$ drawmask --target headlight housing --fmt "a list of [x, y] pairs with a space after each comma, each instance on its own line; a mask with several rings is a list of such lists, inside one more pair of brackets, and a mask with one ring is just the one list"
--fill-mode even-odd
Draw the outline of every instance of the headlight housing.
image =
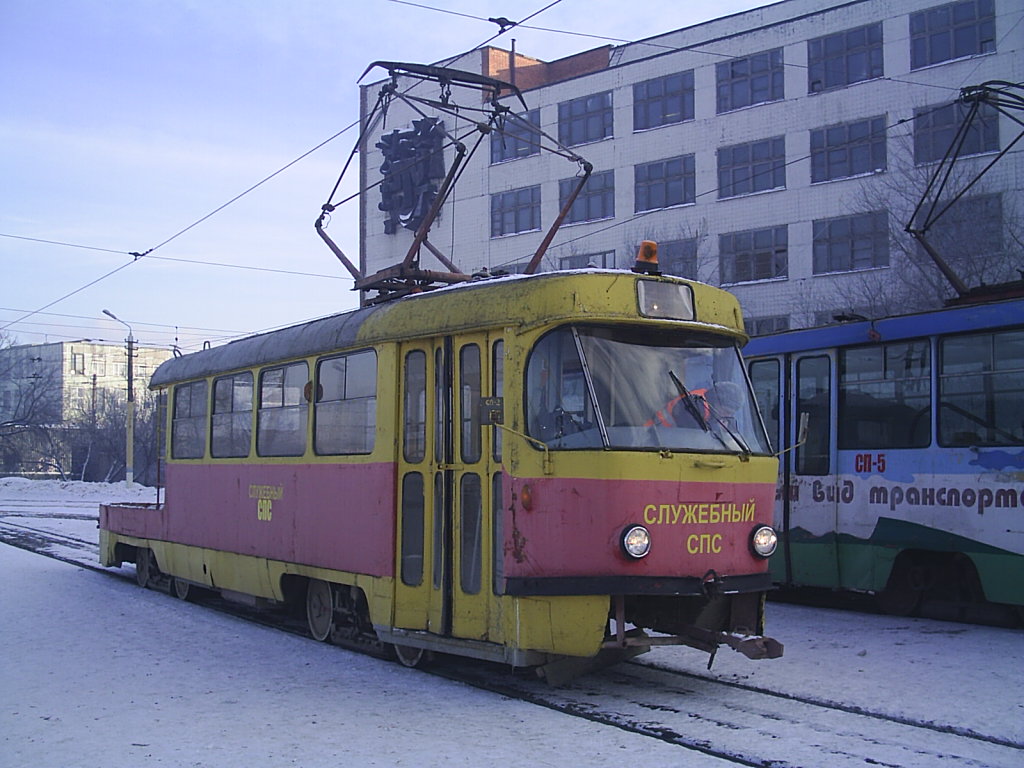
[[623, 532], [621, 539], [621, 546], [626, 555], [634, 559], [641, 559], [649, 553], [651, 545], [651, 541], [650, 534], [647, 529], [639, 525], [634, 525], [626, 528]]
[[750, 543], [751, 549], [756, 556], [763, 558], [768, 558], [776, 551], [778, 540], [777, 534], [773, 528], [766, 525], [756, 527], [751, 535]]

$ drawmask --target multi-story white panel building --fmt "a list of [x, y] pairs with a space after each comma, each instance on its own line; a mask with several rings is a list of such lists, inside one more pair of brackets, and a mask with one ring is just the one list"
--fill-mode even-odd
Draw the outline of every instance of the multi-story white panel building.
[[[46, 403], [45, 421], [56, 423], [71, 421], [96, 408], [98, 393], [109, 391], [125, 394], [127, 390], [127, 353], [125, 345], [83, 340], [14, 346], [0, 350], [0, 420], [18, 419], [18, 412], [26, 407], [18, 402], [25, 398], [25, 391], [36, 390], [30, 397]], [[136, 392], [144, 392], [154, 369], [173, 355], [169, 349], [136, 346], [134, 350], [133, 383]]]
[[[0, 474], [52, 474], [59, 463], [67, 471], [81, 468], [79, 426], [97, 418], [111, 405], [123, 413], [128, 383], [128, 361], [126, 345], [79, 340], [7, 347], [0, 350]], [[137, 399], [142, 399], [154, 370], [174, 353], [169, 349], [135, 346], [133, 361], [133, 391]], [[94, 466], [108, 458], [93, 455]]]
[[[958, 101], [963, 87], [1003, 80], [1009, 92], [1024, 98], [1024, 4], [1019, 0], [847, 0], [789, 0], [617, 47], [603, 47], [550, 63], [490, 47], [472, 52], [444, 65], [516, 83], [528, 104], [524, 116], [593, 165], [593, 172], [540, 268], [631, 267], [641, 239], [659, 241], [662, 270], [728, 287], [740, 297], [751, 333], [820, 324], [841, 311], [877, 315], [939, 303], [952, 290], [903, 230], [970, 104]], [[492, 133], [472, 157], [428, 238], [463, 271], [515, 269], [530, 260], [580, 170], [575, 163]], [[927, 234], [968, 286], [1020, 277], [1015, 268], [1024, 267], [1024, 160], [1020, 151], [1006, 153]], [[379, 192], [388, 135], [409, 134], [423, 116], [397, 103], [369, 129], [360, 156], [362, 189], [360, 268], [367, 275], [402, 260], [414, 237]], [[958, 190], [1018, 137], [1021, 123], [985, 104], [973, 121], [949, 187]], [[473, 145], [480, 112], [444, 116], [446, 133]], [[437, 86], [399, 77], [399, 89], [436, 100]], [[362, 89], [364, 125], [381, 88], [378, 82]], [[423, 249], [420, 262], [425, 269], [443, 268]], [[521, 114], [522, 105], [507, 96], [502, 101]], [[444, 151], [446, 169], [455, 155], [451, 146]]]

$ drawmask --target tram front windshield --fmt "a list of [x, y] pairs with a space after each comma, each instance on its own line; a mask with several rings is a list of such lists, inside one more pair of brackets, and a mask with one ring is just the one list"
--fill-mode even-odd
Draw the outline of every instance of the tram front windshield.
[[649, 328], [566, 326], [545, 335], [534, 348], [527, 363], [526, 392], [527, 426], [529, 434], [553, 449], [655, 449], [743, 454], [768, 454], [769, 444], [748, 383], [737, 346], [729, 339], [683, 331], [653, 331]]

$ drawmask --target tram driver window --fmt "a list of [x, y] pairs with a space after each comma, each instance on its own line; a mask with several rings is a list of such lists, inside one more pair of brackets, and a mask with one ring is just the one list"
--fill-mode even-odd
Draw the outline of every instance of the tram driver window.
[[305, 398], [306, 385], [309, 379], [307, 363], [301, 362], [283, 366], [265, 369], [260, 376], [260, 399], [257, 434], [257, 453], [262, 456], [301, 456], [305, 452], [308, 415], [308, 405]]
[[527, 379], [527, 409], [529, 434], [547, 443], [570, 445], [576, 447], [601, 447], [600, 436], [594, 426], [595, 420], [592, 403], [586, 388], [583, 367], [573, 333], [568, 329], [560, 329], [545, 336], [536, 346], [530, 358]]

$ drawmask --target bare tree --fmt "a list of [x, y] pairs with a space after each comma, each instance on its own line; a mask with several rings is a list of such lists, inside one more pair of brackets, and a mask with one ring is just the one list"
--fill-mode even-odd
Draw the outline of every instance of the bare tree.
[[[127, 409], [124, 392], [101, 388], [97, 393], [90, 408], [82, 410], [73, 420], [67, 434], [74, 458], [74, 474], [77, 479], [102, 482], [118, 481], [125, 478], [126, 456], [126, 427]], [[146, 391], [136, 395], [134, 442], [134, 469], [136, 481], [145, 484], [155, 482], [157, 461], [159, 454], [157, 419], [158, 413], [156, 398]]]
[[[922, 246], [907, 233], [906, 228], [929, 184], [935, 165], [916, 165], [908, 136], [892, 141], [888, 170], [864, 180], [855, 208], [863, 212], [887, 211], [889, 225], [890, 269], [860, 273], [843, 282], [843, 291], [852, 306], [873, 317], [937, 308], [957, 293]], [[1024, 218], [1019, 195], [999, 194], [985, 178], [975, 184], [966, 195], [954, 201], [954, 197], [973, 179], [979, 167], [988, 158], [966, 158], [953, 168], [947, 193], [934, 203], [936, 212], [946, 209], [926, 234], [929, 242], [968, 289], [1021, 278], [1020, 270], [1024, 265]]]
[[63, 477], [64, 463], [61, 458], [59, 433], [62, 417], [62, 403], [59, 370], [59, 362], [45, 358], [37, 347], [13, 345], [10, 336], [0, 336], [0, 459], [6, 471], [26, 471], [57, 470]]

